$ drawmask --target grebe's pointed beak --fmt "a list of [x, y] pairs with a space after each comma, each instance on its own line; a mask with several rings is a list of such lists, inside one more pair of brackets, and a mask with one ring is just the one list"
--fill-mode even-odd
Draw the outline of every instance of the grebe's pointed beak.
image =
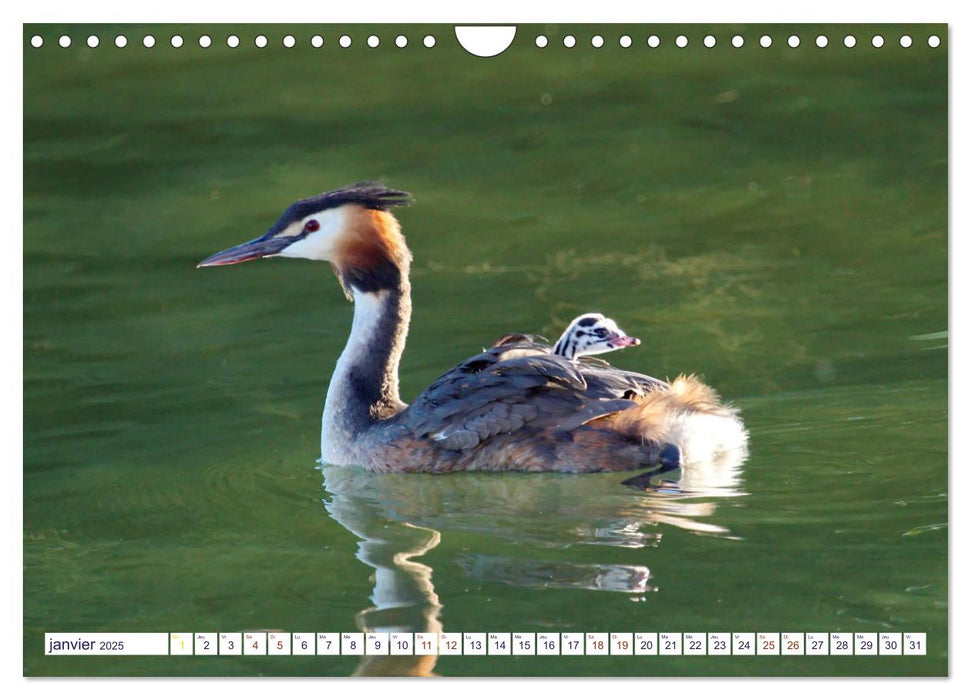
[[261, 237], [216, 253], [197, 264], [197, 268], [236, 264], [260, 258], [272, 256], [277, 254], [291, 244], [295, 239], [291, 236], [284, 236], [268, 234]]

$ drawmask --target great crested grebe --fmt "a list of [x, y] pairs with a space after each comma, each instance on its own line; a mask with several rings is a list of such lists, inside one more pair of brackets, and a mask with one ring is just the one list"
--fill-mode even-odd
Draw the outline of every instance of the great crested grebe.
[[[597, 313], [589, 313], [576, 317], [569, 325], [554, 345], [548, 348], [549, 352], [575, 361], [581, 358], [605, 353], [620, 349], [640, 345], [640, 339], [625, 334], [614, 320]], [[506, 344], [529, 342], [538, 345], [546, 341], [542, 336], [520, 333], [511, 333], [502, 336], [494, 343], [493, 347]]]
[[597, 313], [586, 313], [574, 319], [554, 345], [553, 353], [575, 360], [578, 356], [589, 356], [601, 354], [628, 347], [640, 345], [640, 340], [625, 333], [614, 320]]
[[[574, 318], [549, 352], [573, 360], [589, 356], [601, 354], [628, 347], [640, 345], [640, 339], [625, 334], [614, 320], [597, 313], [588, 313]], [[500, 337], [492, 347], [517, 342], [529, 342], [538, 344], [546, 340], [540, 336], [520, 333], [511, 333]]]
[[292, 203], [265, 235], [208, 257], [198, 267], [233, 264], [273, 255], [330, 262], [347, 297], [355, 303], [350, 337], [338, 360], [328, 388], [322, 419], [321, 450], [323, 462], [338, 465], [358, 465], [377, 472], [447, 472], [468, 470], [589, 472], [634, 470], [656, 466], [675, 468], [688, 461], [709, 459], [723, 451], [743, 448], [748, 437], [734, 409], [722, 405], [714, 391], [693, 377], [680, 377], [670, 384], [612, 367], [580, 364], [551, 352], [549, 346], [526, 341], [499, 344], [470, 358], [442, 375], [409, 406], [399, 398], [398, 370], [411, 315], [410, 253], [390, 208], [411, 203], [409, 194], [366, 181]]

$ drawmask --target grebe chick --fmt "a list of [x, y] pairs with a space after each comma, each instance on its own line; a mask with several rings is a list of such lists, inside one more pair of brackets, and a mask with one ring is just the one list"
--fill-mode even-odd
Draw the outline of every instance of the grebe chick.
[[553, 350], [555, 354], [574, 360], [581, 356], [597, 355], [623, 348], [640, 345], [640, 340], [625, 333], [614, 320], [597, 313], [588, 313], [577, 317], [570, 324], [555, 344]]
[[713, 390], [693, 378], [680, 378], [671, 384], [607, 366], [589, 366], [552, 353], [549, 345], [526, 342], [500, 344], [468, 359], [442, 375], [409, 406], [400, 400], [398, 370], [411, 316], [410, 253], [391, 208], [411, 202], [409, 194], [372, 183], [361, 183], [294, 202], [263, 236], [215, 254], [199, 263], [199, 267], [234, 264], [265, 257], [302, 258], [330, 263], [354, 309], [350, 336], [331, 377], [322, 416], [321, 455], [324, 462], [390, 472], [442, 472], [484, 470], [587, 472], [636, 470], [659, 465], [672, 468], [689, 459], [704, 459], [746, 443], [746, 433], [734, 410], [721, 404]]

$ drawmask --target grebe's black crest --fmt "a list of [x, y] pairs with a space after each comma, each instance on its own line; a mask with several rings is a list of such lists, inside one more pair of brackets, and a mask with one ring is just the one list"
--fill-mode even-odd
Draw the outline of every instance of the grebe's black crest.
[[298, 201], [288, 207], [270, 230], [266, 236], [272, 236], [288, 227], [292, 222], [301, 220], [310, 215], [327, 209], [331, 209], [350, 204], [357, 205], [369, 210], [388, 211], [393, 207], [410, 205], [413, 199], [410, 193], [389, 188], [379, 183], [365, 181], [304, 199]]

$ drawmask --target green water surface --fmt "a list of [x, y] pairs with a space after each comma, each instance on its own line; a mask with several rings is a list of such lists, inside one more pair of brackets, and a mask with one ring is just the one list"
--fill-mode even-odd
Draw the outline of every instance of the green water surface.
[[[945, 675], [948, 669], [947, 288], [947, 27], [521, 26], [513, 47], [491, 60], [465, 54], [448, 27], [42, 26], [24, 28], [24, 673], [28, 675], [331, 675], [424, 672], [446, 675]], [[207, 254], [262, 234], [291, 201], [363, 179], [378, 179], [415, 194], [415, 205], [398, 213], [414, 254], [414, 318], [400, 373], [406, 401], [451, 366], [508, 331], [556, 334], [578, 313], [602, 310], [645, 343], [607, 358], [621, 367], [660, 376], [697, 372], [740, 408], [751, 437], [749, 459], [734, 468], [681, 474], [681, 482], [648, 494], [623, 487], [617, 475], [379, 475], [318, 465], [320, 413], [328, 380], [353, 313], [325, 264], [275, 259], [226, 269], [194, 269]], [[478, 632], [926, 632], [928, 653], [904, 657], [445, 657], [397, 662], [346, 657], [51, 657], [43, 655], [44, 632], [358, 631], [363, 629]], [[838, 38], [849, 31], [860, 39], [851, 51]], [[813, 45], [820, 31], [832, 37], [826, 50]], [[874, 32], [888, 37], [881, 50], [869, 45]], [[112, 45], [117, 32], [130, 36], [125, 50]], [[551, 37], [547, 49], [533, 46], [537, 32]], [[720, 40], [713, 50], [700, 46], [707, 32]], [[793, 32], [804, 39], [799, 50], [784, 45]], [[735, 32], [748, 40], [741, 50], [728, 44]], [[926, 46], [933, 32], [946, 40], [939, 49]]]

